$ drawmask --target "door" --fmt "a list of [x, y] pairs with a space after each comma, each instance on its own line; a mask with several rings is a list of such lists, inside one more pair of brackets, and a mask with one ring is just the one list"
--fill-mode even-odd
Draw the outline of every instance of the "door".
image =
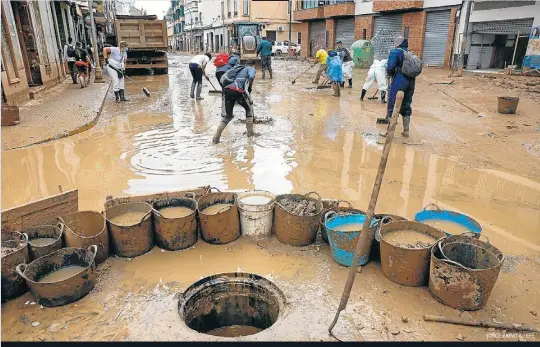
[[310, 39], [309, 45], [310, 51], [308, 52], [311, 57], [315, 56], [316, 52], [315, 46], [326, 48], [326, 21], [313, 21], [309, 23], [309, 41]]
[[351, 46], [354, 42], [354, 25], [355, 21], [354, 18], [350, 18], [346, 19], [338, 19], [336, 22], [336, 41], [342, 41], [343, 47], [349, 50]]
[[397, 36], [402, 34], [402, 28], [403, 18], [402, 14], [394, 14], [390, 15], [385, 15], [375, 18], [374, 23], [374, 38], [372, 41], [374, 48], [374, 59], [386, 59], [388, 56], [390, 51], [393, 47], [393, 39]]
[[450, 10], [439, 11], [427, 12], [426, 25], [422, 58], [423, 64], [429, 66], [442, 66], [444, 63], [445, 55], [448, 39], [448, 33], [450, 21]]
[[271, 31], [267, 30], [266, 33], [267, 40], [271, 42], [272, 44], [275, 40], [276, 42], [277, 36], [276, 31]]

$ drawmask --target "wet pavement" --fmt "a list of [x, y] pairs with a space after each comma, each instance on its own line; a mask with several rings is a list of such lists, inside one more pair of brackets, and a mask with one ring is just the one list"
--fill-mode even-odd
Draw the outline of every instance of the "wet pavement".
[[[365, 72], [355, 71], [355, 88], [343, 90], [341, 99], [332, 98], [330, 89], [316, 90], [310, 82], [312, 75], [300, 78], [294, 86], [289, 81], [306, 68], [306, 63], [273, 62], [277, 72], [274, 80], [257, 80], [254, 89], [255, 114], [259, 119], [273, 118], [273, 123], [255, 125], [256, 138], [246, 138], [243, 108], [235, 108], [235, 118], [224, 131], [220, 145], [210, 144], [220, 118], [220, 97], [207, 95], [208, 85], [203, 88], [204, 100], [198, 103], [189, 99], [188, 56], [170, 55], [169, 75], [137, 76], [137, 81], [149, 89], [153, 97], [147, 98], [136, 85], [127, 82], [127, 91], [132, 102], [116, 104], [110, 91], [101, 116], [95, 128], [62, 140], [2, 153], [2, 210], [58, 193], [59, 184], [65, 190], [79, 188], [79, 209], [102, 211], [105, 197], [160, 192], [210, 185], [222, 189], [264, 189], [276, 194], [318, 192], [322, 197], [349, 200], [358, 209], [366, 210], [383, 146], [376, 144], [378, 129], [373, 120], [385, 112], [385, 106], [373, 101], [361, 103], [357, 100]], [[485, 309], [467, 314], [474, 318], [540, 325], [538, 313], [540, 305], [540, 159], [522, 143], [536, 143], [534, 110], [539, 106], [533, 99], [522, 98], [518, 118], [501, 118], [483, 99], [471, 97], [474, 84], [469, 79], [457, 82], [458, 86], [437, 86], [477, 111], [477, 115], [428, 83], [440, 78], [441, 71], [426, 68], [415, 94], [412, 135], [415, 145], [406, 145], [399, 134], [392, 148], [376, 212], [397, 214], [410, 219], [428, 203], [470, 215], [482, 225], [484, 234], [509, 257]], [[2, 340], [221, 340], [187, 330], [178, 317], [175, 294], [205, 275], [241, 269], [269, 277], [282, 289], [290, 302], [286, 313], [273, 327], [244, 340], [331, 340], [326, 331], [334, 315], [348, 270], [332, 261], [327, 244], [321, 243], [300, 249], [283, 246], [273, 238], [262, 245], [243, 239], [226, 246], [211, 246], [199, 240], [194, 248], [179, 252], [163, 252], [156, 248], [149, 254], [130, 260], [111, 258], [100, 267], [99, 284], [88, 297], [72, 305], [51, 309], [29, 304], [34, 300], [30, 294], [2, 305]], [[341, 340], [490, 340], [485, 329], [422, 322], [422, 314], [460, 316], [459, 312], [436, 302], [427, 288], [405, 288], [391, 282], [380, 273], [380, 264], [373, 260], [357, 278], [351, 299], [335, 331]], [[482, 90], [483, 97], [498, 95], [499, 90]], [[34, 320], [42, 323], [37, 329], [29, 326]], [[540, 336], [520, 338], [540, 340]], [[517, 128], [506, 127], [513, 121]]]

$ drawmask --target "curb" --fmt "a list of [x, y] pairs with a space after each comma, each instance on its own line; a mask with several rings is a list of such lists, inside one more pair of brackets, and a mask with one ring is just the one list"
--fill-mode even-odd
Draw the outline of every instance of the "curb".
[[44, 140], [21, 146], [3, 149], [1, 151], [7, 151], [25, 148], [32, 146], [41, 144], [64, 138], [78, 134], [90, 129], [94, 127], [97, 123], [101, 115], [105, 102], [105, 101], [110, 89], [111, 81], [104, 81], [109, 84], [104, 94], [99, 110], [96, 112], [96, 116], [89, 122], [80, 126], [75, 129], [55, 135], [51, 137]]

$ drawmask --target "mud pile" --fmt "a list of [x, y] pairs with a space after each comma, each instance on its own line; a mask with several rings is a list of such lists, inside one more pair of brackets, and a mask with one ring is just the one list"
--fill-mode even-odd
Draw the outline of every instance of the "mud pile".
[[288, 212], [292, 214], [298, 215], [300, 216], [313, 215], [317, 214], [317, 207], [315, 202], [307, 199], [293, 199], [285, 198], [280, 201], [280, 205]]
[[15, 252], [23, 247], [24, 247], [25, 243], [21, 242], [16, 246], [12, 243], [9, 244], [14, 246], [2, 246], [1, 249], [1, 256], [2, 258], [6, 256]]

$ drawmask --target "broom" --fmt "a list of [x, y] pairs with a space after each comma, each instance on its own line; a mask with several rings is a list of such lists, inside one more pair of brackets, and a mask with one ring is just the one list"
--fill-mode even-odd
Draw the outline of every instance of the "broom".
[[215, 90], [209, 90], [209, 94], [222, 94], [222, 91], [216, 89], [212, 82], [210, 80], [208, 76], [205, 76], [207, 80], [211, 85], [214, 89]]
[[149, 91], [146, 87], [144, 87], [134, 80], [129, 76], [123, 72], [116, 68], [110, 65], [107, 65], [117, 72], [122, 74], [137, 85], [138, 86], [142, 88], [142, 90], [147, 97], [151, 97], [149, 96], [151, 95]]

